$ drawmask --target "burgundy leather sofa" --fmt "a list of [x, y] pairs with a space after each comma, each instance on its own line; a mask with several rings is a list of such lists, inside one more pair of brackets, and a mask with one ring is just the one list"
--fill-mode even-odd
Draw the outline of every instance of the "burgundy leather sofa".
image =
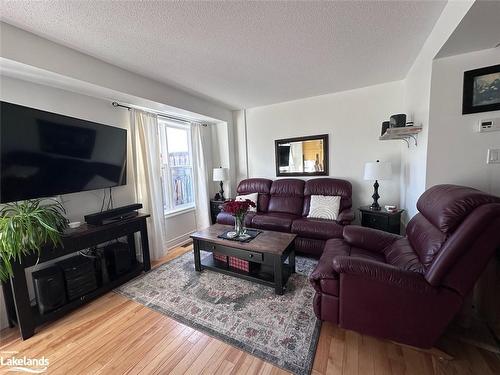
[[463, 302], [496, 250], [500, 245], [500, 198], [470, 188], [452, 185], [437, 185], [426, 191], [418, 200], [417, 207], [419, 212], [408, 224], [406, 237], [357, 226], [344, 226], [343, 239], [329, 240], [315, 270], [310, 276], [310, 280], [316, 291], [314, 310], [319, 319], [333, 322], [341, 327], [423, 348], [431, 348], [461, 307]]
[[[341, 238], [344, 226], [350, 223], [355, 218], [351, 209], [352, 203], [352, 188], [350, 182], [344, 180], [329, 178], [321, 178], [311, 179], [306, 181], [292, 178], [273, 180], [258, 178], [244, 179], [239, 183], [237, 190], [238, 196], [258, 192], [257, 213], [248, 213], [244, 221], [247, 227], [284, 232], [296, 233], [295, 247], [296, 251], [316, 255], [321, 255], [326, 242], [330, 238]], [[341, 196], [340, 211], [338, 220], [315, 219], [307, 218], [311, 195]], [[234, 225], [234, 219], [230, 214], [222, 212], [217, 215], [217, 222], [223, 224]]]

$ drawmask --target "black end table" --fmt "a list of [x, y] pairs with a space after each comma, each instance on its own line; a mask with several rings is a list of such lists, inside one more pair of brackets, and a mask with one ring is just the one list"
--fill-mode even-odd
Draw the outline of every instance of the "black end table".
[[217, 215], [221, 212], [221, 208], [220, 206], [226, 201], [222, 200], [218, 200], [212, 199], [210, 201], [210, 209], [211, 223], [214, 224], [216, 223]]
[[401, 219], [401, 215], [404, 210], [403, 209], [399, 209], [393, 212], [389, 212], [383, 208], [377, 211], [370, 208], [370, 206], [363, 206], [358, 209], [361, 211], [361, 226], [368, 227], [396, 234], [400, 234]]

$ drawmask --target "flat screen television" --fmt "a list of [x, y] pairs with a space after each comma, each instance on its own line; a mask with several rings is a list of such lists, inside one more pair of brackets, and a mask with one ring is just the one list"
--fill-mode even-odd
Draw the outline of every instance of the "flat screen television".
[[127, 140], [127, 133], [125, 129], [100, 124], [5, 102], [0, 102], [0, 199], [1, 203], [37, 198], [97, 189], [102, 189], [126, 184]]

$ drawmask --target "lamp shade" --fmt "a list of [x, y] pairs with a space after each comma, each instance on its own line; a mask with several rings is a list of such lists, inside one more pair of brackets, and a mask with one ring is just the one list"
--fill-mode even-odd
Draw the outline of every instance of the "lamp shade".
[[229, 169], [220, 167], [221, 168], [214, 168], [213, 171], [213, 181], [227, 181], [228, 179], [228, 170]]
[[390, 162], [382, 162], [376, 161], [378, 162], [369, 162], [365, 163], [364, 176], [364, 180], [386, 180], [391, 179], [392, 175], [392, 166]]

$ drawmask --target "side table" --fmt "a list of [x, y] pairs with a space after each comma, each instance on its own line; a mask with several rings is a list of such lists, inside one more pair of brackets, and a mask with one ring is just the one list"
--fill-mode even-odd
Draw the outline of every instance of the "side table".
[[211, 199], [210, 202], [210, 209], [211, 223], [215, 225], [216, 221], [217, 216], [221, 210], [220, 206], [224, 203], [224, 201]]
[[400, 234], [401, 219], [401, 215], [404, 210], [403, 209], [399, 209], [394, 212], [390, 212], [382, 208], [378, 211], [370, 209], [370, 206], [363, 206], [358, 209], [361, 211], [361, 226], [368, 227], [396, 234]]

